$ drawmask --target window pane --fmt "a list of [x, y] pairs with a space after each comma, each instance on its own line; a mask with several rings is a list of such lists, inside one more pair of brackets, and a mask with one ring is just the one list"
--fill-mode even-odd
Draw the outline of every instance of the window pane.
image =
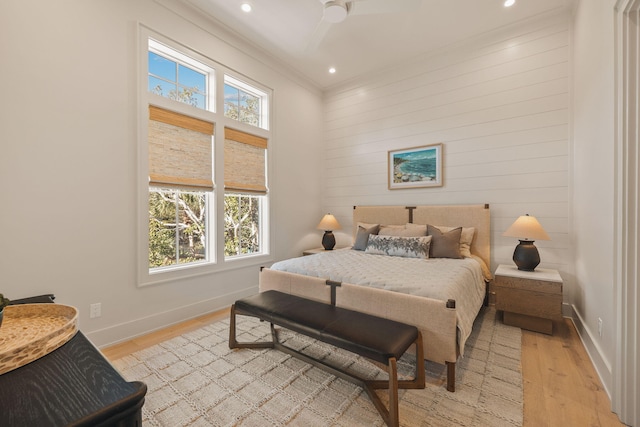
[[206, 109], [206, 105], [205, 103], [206, 99], [205, 95], [199, 94], [195, 94], [194, 93], [193, 98], [196, 103], [195, 106], [202, 109]]
[[243, 91], [241, 95], [240, 104], [241, 108], [257, 113], [259, 112], [259, 98]]
[[257, 97], [252, 95], [245, 92], [241, 92], [240, 105], [240, 116], [239, 120], [244, 123], [247, 123], [255, 126], [259, 126], [259, 121], [260, 99]]
[[244, 123], [250, 124], [255, 126], [259, 126], [259, 117], [258, 115], [251, 112], [243, 109], [240, 113], [240, 118], [239, 120]]
[[240, 91], [236, 88], [229, 85], [225, 84], [224, 91], [224, 103], [225, 107], [224, 112], [225, 117], [228, 117], [237, 120], [239, 119], [239, 115], [238, 108], [239, 103]]
[[182, 65], [178, 66], [178, 85], [180, 89], [177, 100], [199, 108], [206, 109], [207, 107], [204, 102], [206, 90], [205, 75]]
[[149, 198], [149, 268], [171, 265], [176, 263], [176, 252], [175, 248], [176, 234], [175, 220], [176, 216], [175, 193], [170, 191], [150, 191]]
[[186, 192], [155, 188], [150, 190], [149, 197], [149, 268], [152, 268], [203, 261], [207, 259], [206, 244], [206, 218], [207, 214], [206, 193], [202, 192]]
[[230, 257], [241, 255], [250, 254], [261, 253], [261, 198], [264, 196], [254, 196], [238, 194], [229, 194], [225, 196], [225, 256]]
[[205, 94], [206, 90], [205, 75], [185, 66], [179, 64], [179, 72], [178, 83], [185, 87], [191, 88], [193, 91], [201, 94]]
[[148, 61], [149, 73], [154, 75], [165, 79], [172, 82], [176, 82], [176, 63], [168, 59], [153, 52], [148, 52]]
[[180, 86], [180, 88], [177, 97], [172, 93], [170, 97], [186, 104], [196, 107], [204, 109], [205, 107], [205, 96], [195, 91], [191, 88]]
[[165, 81], [155, 77], [149, 76], [148, 83], [148, 91], [152, 93], [166, 97], [169, 97], [169, 94], [176, 91], [176, 85]]
[[225, 116], [257, 127], [262, 127], [262, 109], [265, 96], [257, 95], [249, 91], [241, 89], [240, 85], [237, 87], [225, 82]]
[[178, 263], [188, 263], [198, 261], [206, 260], [205, 244], [206, 240], [206, 226], [205, 222], [206, 208], [206, 199], [204, 193], [186, 193], [182, 192], [178, 194], [178, 206], [179, 254]]
[[208, 109], [207, 101], [208, 99], [207, 88], [207, 82], [209, 78], [209, 72], [205, 70], [208, 68], [202, 63], [202, 70], [196, 65], [189, 66], [179, 62], [170, 59], [172, 51], [177, 56], [179, 53], [167, 48], [170, 52], [166, 52], [167, 57], [160, 54], [148, 51], [148, 65], [149, 69], [148, 78], [148, 91], [155, 94], [202, 109]]

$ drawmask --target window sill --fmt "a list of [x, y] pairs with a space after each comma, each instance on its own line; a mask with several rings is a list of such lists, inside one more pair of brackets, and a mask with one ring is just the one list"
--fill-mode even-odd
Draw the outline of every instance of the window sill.
[[143, 287], [173, 282], [183, 279], [215, 274], [221, 272], [249, 268], [261, 266], [274, 261], [272, 255], [256, 255], [254, 256], [245, 256], [225, 261], [221, 263], [202, 263], [195, 265], [189, 265], [172, 267], [153, 272], [149, 272], [147, 267], [141, 272], [138, 283], [138, 287]]

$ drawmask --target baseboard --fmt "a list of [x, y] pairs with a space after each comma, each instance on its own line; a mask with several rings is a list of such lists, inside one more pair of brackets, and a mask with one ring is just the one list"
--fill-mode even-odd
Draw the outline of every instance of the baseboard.
[[612, 375], [612, 368], [610, 362], [605, 358], [597, 341], [593, 339], [593, 335], [584, 322], [582, 318], [573, 305], [563, 304], [563, 314], [568, 313], [568, 317], [572, 319], [580, 338], [601, 382], [604, 389], [611, 401]]
[[174, 309], [115, 325], [102, 329], [86, 333], [85, 334], [99, 349], [132, 339], [181, 322], [229, 307], [232, 303], [238, 299], [258, 293], [258, 286], [253, 286], [235, 292], [212, 298], [189, 305], [180, 307]]

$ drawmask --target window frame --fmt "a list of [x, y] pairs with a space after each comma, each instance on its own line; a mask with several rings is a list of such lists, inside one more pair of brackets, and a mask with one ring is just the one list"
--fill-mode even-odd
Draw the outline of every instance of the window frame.
[[[269, 95], [257, 85], [251, 85], [242, 80], [226, 73], [223, 76], [223, 94], [224, 92], [224, 86], [228, 85], [253, 96], [257, 97], [260, 101], [259, 126], [254, 126], [238, 120], [230, 119], [237, 123], [241, 123], [258, 129], [269, 130]], [[224, 101], [223, 103], [223, 116], [224, 114]], [[240, 108], [238, 105], [238, 109], [240, 112]]]
[[[270, 121], [273, 90], [248, 78], [197, 52], [140, 24], [138, 34], [139, 56], [138, 135], [138, 255], [138, 287], [170, 282], [186, 278], [210, 274], [221, 271], [261, 265], [273, 261], [271, 241], [270, 194], [263, 195], [261, 217], [262, 253], [225, 257], [224, 187], [223, 166], [224, 132], [225, 126], [233, 127], [272, 140], [272, 135]], [[208, 224], [207, 236], [208, 252], [208, 260], [153, 269], [149, 269], [149, 202], [150, 188], [148, 180], [148, 110], [149, 104], [168, 109], [215, 123], [213, 139], [213, 180], [216, 185], [214, 191], [207, 192]], [[214, 75], [214, 83], [209, 85], [208, 90], [209, 94], [208, 111], [152, 93], [148, 92], [148, 64], [149, 40], [153, 40], [194, 59], [210, 67]], [[224, 76], [228, 76], [247, 85], [252, 85], [264, 94], [267, 108], [262, 108], [263, 123], [265, 127], [257, 127], [224, 117], [224, 95]], [[268, 183], [270, 172], [268, 149], [267, 148], [266, 165]]]
[[[209, 78], [205, 79], [205, 107], [200, 109], [216, 113], [216, 102], [210, 102], [216, 99], [216, 82], [218, 78], [215, 68], [208, 65], [203, 57], [194, 52], [192, 56], [188, 56], [177, 49], [165, 43], [158, 41], [156, 37], [148, 37], [148, 50], [175, 62], [193, 70], [193, 71], [205, 73]], [[176, 76], [176, 86], [180, 85], [178, 76]], [[148, 60], [147, 58], [147, 76], [149, 75]], [[214, 84], [210, 84], [213, 78]], [[164, 98], [171, 99], [161, 95]]]

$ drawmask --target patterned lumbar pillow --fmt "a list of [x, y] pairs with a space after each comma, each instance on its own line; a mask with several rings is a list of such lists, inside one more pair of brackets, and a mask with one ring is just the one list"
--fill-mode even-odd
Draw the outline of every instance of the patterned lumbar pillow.
[[429, 248], [432, 236], [411, 237], [387, 236], [370, 235], [368, 241], [365, 253], [372, 254], [417, 258], [429, 259]]

